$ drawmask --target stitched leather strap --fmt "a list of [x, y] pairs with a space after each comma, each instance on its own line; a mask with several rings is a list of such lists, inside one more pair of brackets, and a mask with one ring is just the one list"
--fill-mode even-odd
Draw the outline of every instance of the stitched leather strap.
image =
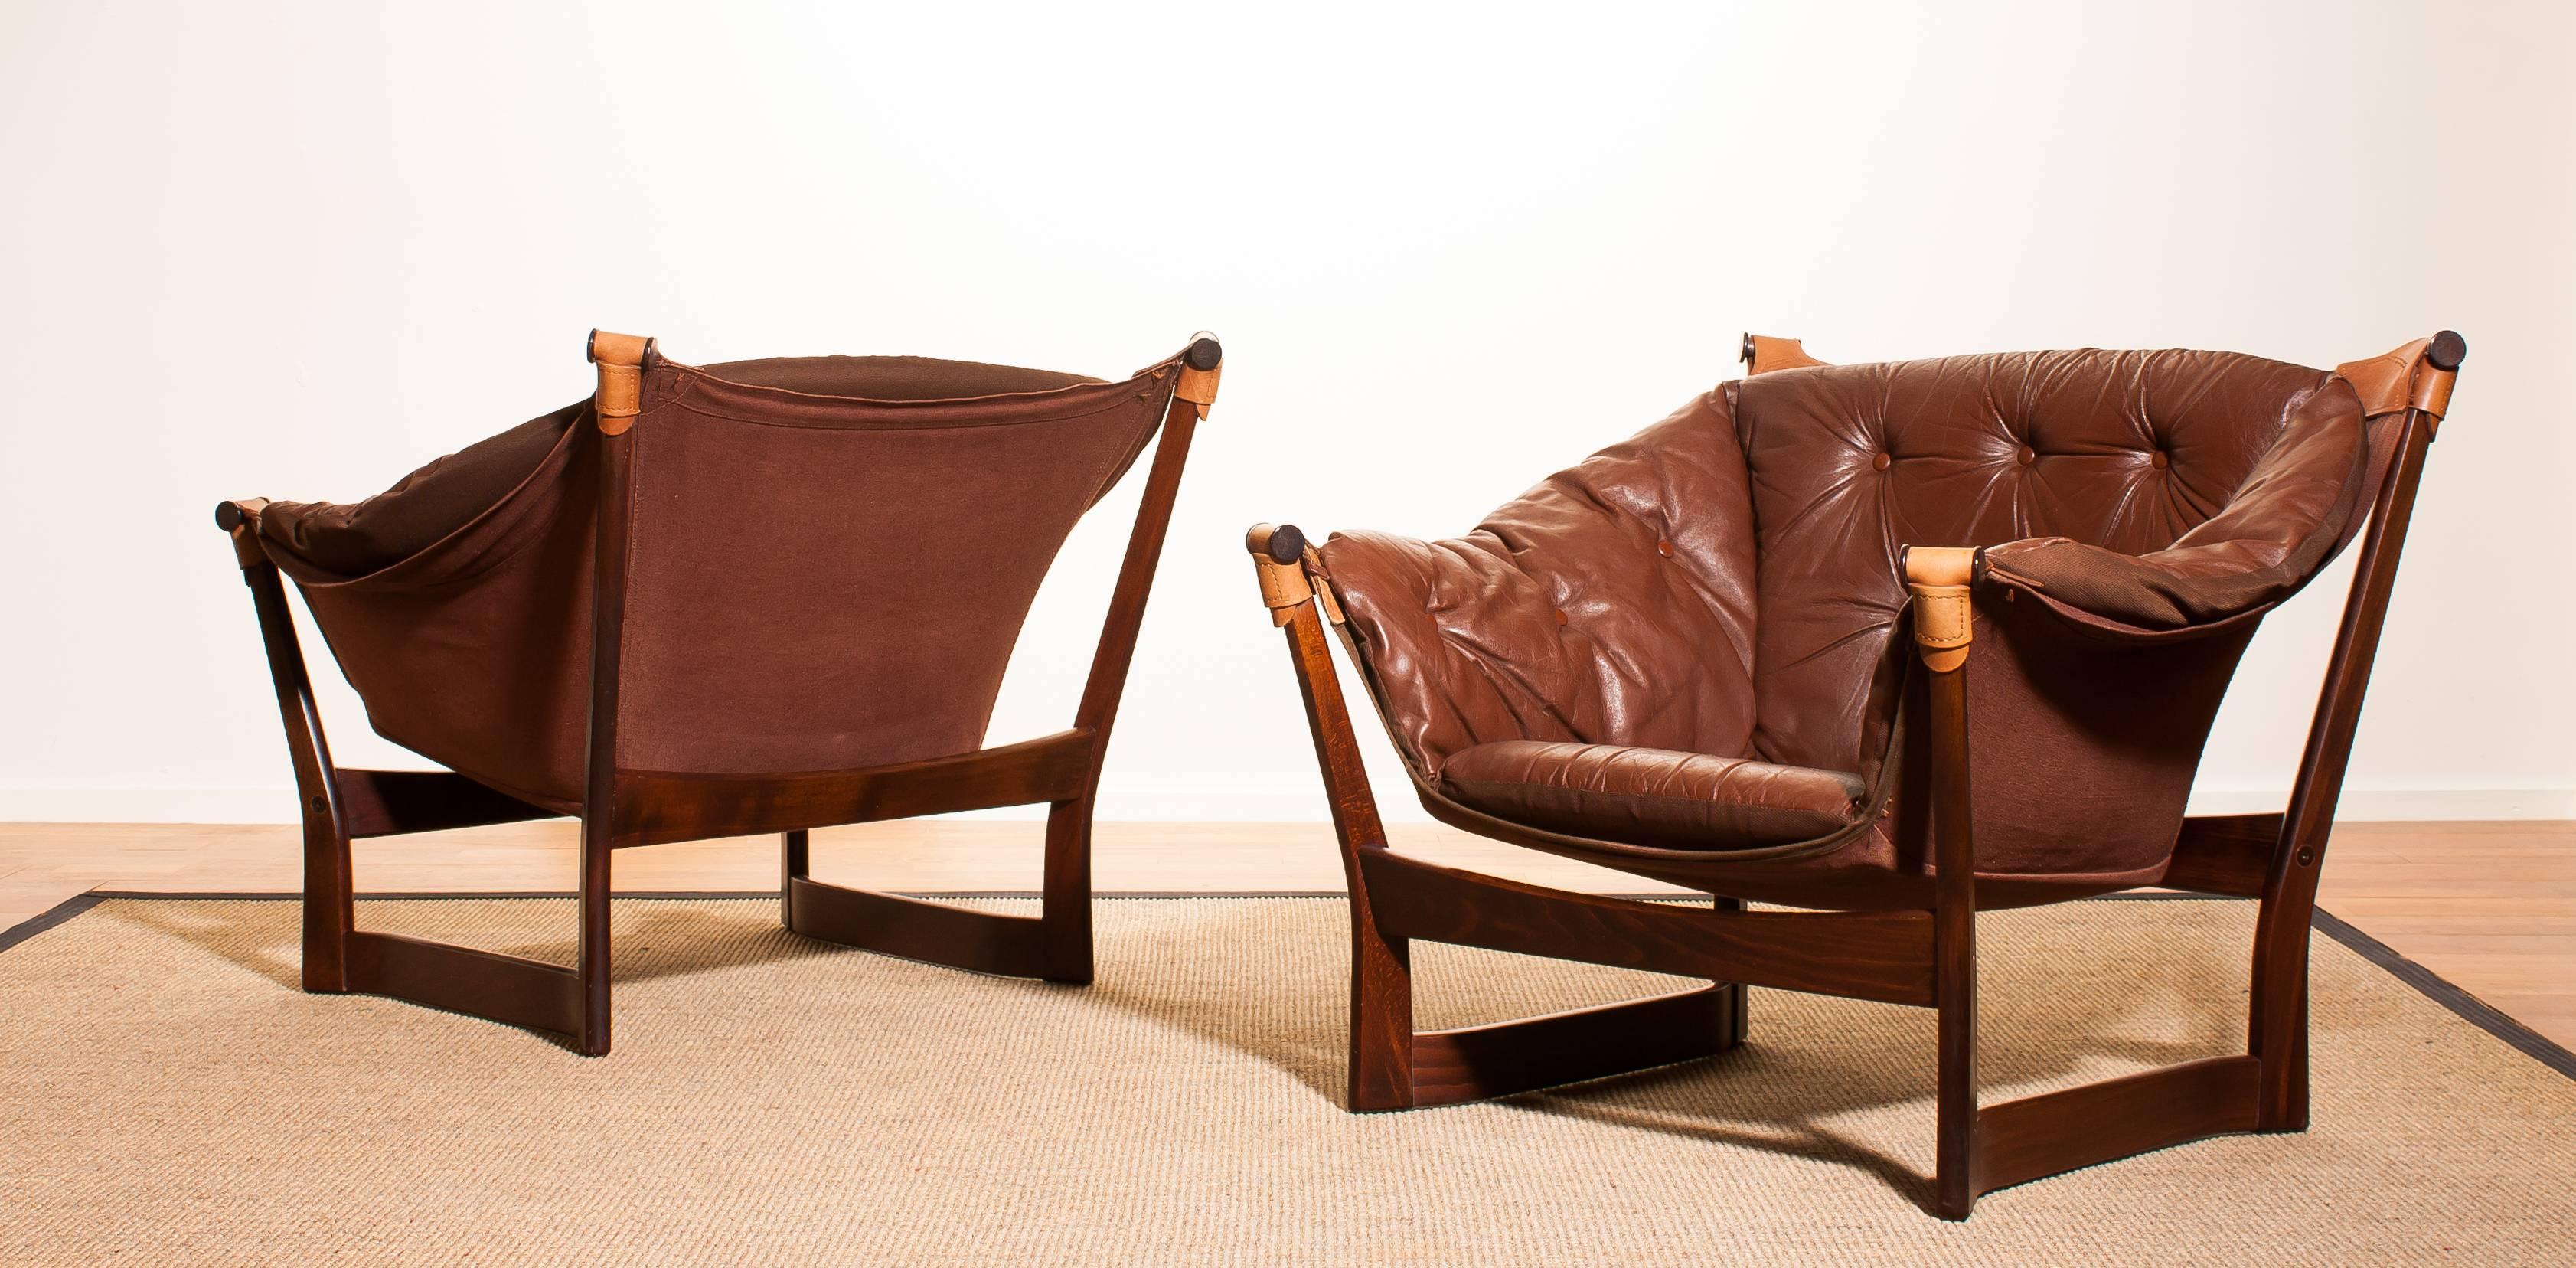
[[1327, 620], [1335, 626], [1345, 625], [1346, 618], [1334, 592], [1329, 574], [1325, 569], [1319, 552], [1309, 543], [1304, 546], [1302, 557], [1304, 573]]
[[1199, 332], [1183, 355], [1175, 388], [1176, 398], [1196, 404], [1198, 417], [1204, 420], [1217, 395], [1222, 368], [1222, 349], [1217, 340], [1206, 332]]
[[2439, 420], [2446, 414], [2466, 344], [2456, 333], [2447, 331], [2410, 342], [2379, 356], [2338, 365], [2335, 373], [2350, 382], [2361, 398], [2366, 416], [2376, 416], [2412, 406]]
[[1955, 670], [1965, 662], [1972, 639], [1973, 607], [1969, 583], [1973, 573], [1976, 551], [1972, 548], [1911, 547], [1905, 553], [1905, 573], [1915, 608], [1913, 626], [1918, 652], [1927, 667], [1939, 673]]
[[2407, 405], [2415, 370], [2430, 339], [2418, 339], [2379, 356], [2338, 365], [2335, 372], [2353, 385], [2361, 399], [2365, 415], [2375, 416], [2403, 408]]
[[1246, 547], [1253, 557], [1265, 606], [1270, 609], [1274, 626], [1284, 626], [1294, 618], [1295, 610], [1309, 601], [1314, 593], [1303, 566], [1304, 536], [1293, 526], [1274, 526], [1264, 523], [1253, 526], [1246, 535]]
[[1748, 334], [1743, 337], [1741, 360], [1746, 364], [1748, 375], [1758, 375], [1778, 370], [1816, 366], [1829, 364], [1805, 354], [1801, 340]]
[[606, 435], [621, 435], [629, 429], [640, 412], [642, 368], [651, 340], [647, 337], [592, 330], [587, 355], [598, 367], [598, 385], [595, 397], [595, 410], [600, 431]]

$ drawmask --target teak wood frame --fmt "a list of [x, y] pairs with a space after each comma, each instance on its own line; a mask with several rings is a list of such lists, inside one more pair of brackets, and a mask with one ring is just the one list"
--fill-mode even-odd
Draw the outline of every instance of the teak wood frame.
[[[2308, 935], [2320, 870], [2426, 455], [2466, 346], [2448, 330], [2407, 349], [2415, 381], [2369, 521], [2286, 813], [2187, 817], [2164, 885], [2198, 893], [2259, 899], [2247, 1050], [1981, 1107], [1976, 1086], [1975, 855], [1964, 666], [1970, 638], [1972, 549], [1910, 549], [1903, 560], [1928, 687], [1923, 697], [1935, 895], [1931, 909], [1898, 912], [1756, 911], [1720, 895], [1713, 909], [1549, 889], [1426, 862], [1390, 851], [1323, 629], [1336, 626], [1355, 665], [1359, 657], [1319, 560], [1295, 526], [1256, 525], [1246, 539], [1273, 622], [1284, 630], [1326, 788], [1350, 892], [1352, 968], [1348, 1109], [1367, 1112], [1461, 1103], [1722, 1054], [1745, 1040], [1747, 984], [1931, 1008], [1937, 1013], [1935, 1214], [1965, 1220], [1982, 1193], [2222, 1133], [2303, 1131], [2309, 1123], [2307, 1024]], [[1708, 979], [1709, 986], [1653, 998], [1461, 1030], [1422, 1032], [1413, 1027], [1408, 942], [1417, 939]], [[1746, 338], [1752, 373], [1816, 364], [1795, 341]]]
[[[610, 1051], [609, 859], [618, 848], [751, 834], [782, 834], [782, 924], [801, 936], [978, 971], [1086, 985], [1093, 977], [1090, 870], [1093, 809], [1102, 765], [1194, 429], [1214, 400], [1223, 352], [1214, 337], [1198, 335], [1179, 361], [1148, 476], [1072, 728], [1043, 737], [968, 753], [878, 767], [792, 774], [673, 774], [622, 769], [615, 760], [633, 462], [629, 433], [640, 411], [640, 377], [659, 357], [651, 340], [593, 331], [588, 354], [600, 369], [595, 409], [601, 441], [586, 783], [579, 854], [577, 953], [572, 967], [355, 927], [352, 840], [555, 817], [559, 812], [520, 801], [453, 772], [344, 769], [333, 763], [281, 577], [255, 539], [262, 500], [226, 501], [216, 508], [254, 601], [301, 799], [305, 869], [302, 984], [308, 992], [376, 994], [567, 1036], [581, 1054]], [[810, 876], [809, 830], [821, 827], [1036, 802], [1048, 804], [1041, 913], [1034, 917], [988, 913], [828, 884]]]

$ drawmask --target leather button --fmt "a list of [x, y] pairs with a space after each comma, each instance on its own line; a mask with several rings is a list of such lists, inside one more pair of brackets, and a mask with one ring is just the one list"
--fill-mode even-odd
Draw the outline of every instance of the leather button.
[[1669, 540], [1659, 540], [1656, 547], [1659, 555], [1668, 559], [1674, 556], [1674, 549]]
[[2165, 453], [2158, 451], [2151, 456], [2151, 465], [2156, 469], [2166, 469], [2169, 465], [2169, 458]]
[[2033, 464], [2037, 456], [2034, 449], [2024, 445], [2018, 452], [2018, 462], [2022, 465], [2027, 466]]
[[1561, 609], [1556, 609], [1555, 614], [1557, 623], [1561, 628], [1569, 623], [1569, 618], [1567, 613]]
[[1889, 469], [1892, 464], [1892, 456], [1882, 452], [1874, 455], [1872, 461], [1873, 469], [1881, 471]]

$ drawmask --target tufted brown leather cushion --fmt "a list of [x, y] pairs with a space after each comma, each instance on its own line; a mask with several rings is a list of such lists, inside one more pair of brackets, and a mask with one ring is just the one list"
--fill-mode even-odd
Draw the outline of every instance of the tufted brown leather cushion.
[[[2233, 353], [2081, 350], [1800, 369], [1753, 377], [1740, 383], [1736, 414], [1760, 537], [1755, 753], [1781, 763], [1855, 769], [1865, 685], [1906, 597], [1896, 560], [1903, 545], [1991, 546], [2045, 537], [2094, 548], [2088, 555], [2027, 549], [1999, 552], [2000, 558], [2141, 556], [2165, 550], [2230, 503], [2299, 411], [2314, 406], [2293, 468], [2327, 469], [2356, 485], [2362, 446], [2358, 400], [2347, 389], [2318, 402], [2329, 374]], [[2303, 499], [2266, 503], [2225, 526], [2231, 532], [2331, 542], [2351, 510]], [[2253, 553], [2206, 552], [2195, 580], [2233, 592], [2200, 603], [2209, 616], [2224, 615], [2276, 587], [2229, 585], [2228, 572], [2260, 563]]]
[[2367, 489], [2370, 447], [2351, 386], [2337, 379], [2293, 404], [2277, 438], [2220, 511], [2191, 528], [2163, 549], [2132, 555], [2066, 537], [2037, 537], [1993, 547], [1984, 556], [1988, 570], [2065, 610], [2144, 630], [2173, 630], [2217, 621], [2278, 602], [2304, 584], [2360, 520]]
[[1469, 747], [1452, 755], [1443, 772], [1441, 790], [1457, 802], [1504, 819], [1571, 834], [1604, 836], [1630, 843], [1679, 850], [1753, 849], [1823, 838], [1856, 824], [1867, 789], [1858, 776], [1693, 753], [1565, 742], [1505, 741]]
[[[2234, 353], [2082, 350], [1784, 370], [1721, 386], [1645, 432], [1545, 481], [1462, 538], [1428, 543], [1368, 532], [1337, 534], [1319, 549], [1371, 690], [1435, 812], [1445, 800], [1554, 834], [1659, 849], [1727, 852], [1795, 839], [1745, 819], [1744, 773], [1809, 794], [1805, 826], [1853, 826], [1849, 788], [1880, 781], [1902, 672], [1900, 551], [1906, 544], [1987, 546], [1970, 680], [1980, 821], [1979, 862], [1996, 867], [1999, 898], [2024, 902], [2056, 883], [2114, 889], [2152, 875], [2170, 849], [2207, 727], [2254, 620], [2313, 576], [2355, 526], [2378, 465], [2357, 395], [2340, 377]], [[1919, 826], [1899, 793], [1889, 818], [1808, 858], [1737, 864], [1725, 892], [1816, 905], [1906, 906], [1920, 897]], [[2001, 626], [1991, 604], [2027, 595]]]
[[1367, 662], [1399, 744], [1424, 773], [1436, 776], [1450, 755], [1473, 744], [1515, 739], [1570, 740], [1729, 755], [1741, 754], [1752, 725], [1754, 536], [1745, 473], [1724, 397], [1712, 391], [1627, 442], [1606, 449], [1495, 511], [1466, 537], [1428, 543], [1372, 532], [1340, 534], [1320, 548], [1336, 588], [1370, 653]]

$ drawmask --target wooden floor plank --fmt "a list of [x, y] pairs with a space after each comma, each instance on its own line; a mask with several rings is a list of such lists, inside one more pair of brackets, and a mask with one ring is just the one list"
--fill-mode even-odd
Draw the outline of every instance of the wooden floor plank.
[[92, 889], [93, 884], [80, 880], [30, 874], [25, 868], [0, 877], [0, 929], [5, 929], [43, 914], [55, 907]]

